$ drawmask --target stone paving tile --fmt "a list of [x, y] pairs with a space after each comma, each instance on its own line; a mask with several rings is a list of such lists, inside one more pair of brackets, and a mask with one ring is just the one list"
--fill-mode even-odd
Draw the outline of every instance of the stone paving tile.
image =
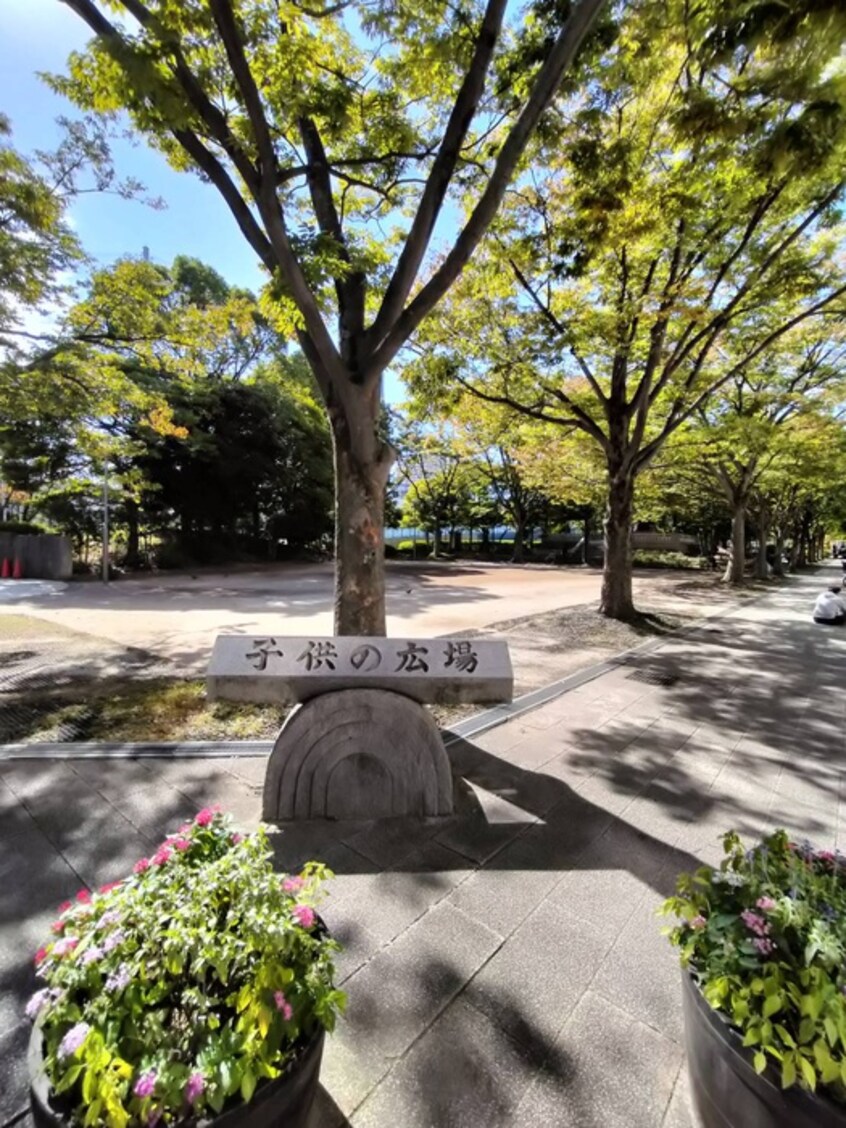
[[655, 1128], [660, 1125], [672, 1093], [682, 1054], [681, 1048], [644, 1023], [628, 1014], [592, 991], [587, 991], [556, 1041], [556, 1057], [539, 1074], [521, 1102], [511, 1123], [525, 1125], [542, 1125], [546, 1128]]
[[482, 808], [474, 815], [467, 815], [450, 822], [447, 828], [436, 836], [436, 841], [476, 863], [481, 864], [538, 821], [536, 817], [494, 796], [484, 798]]
[[108, 798], [122, 798], [138, 789], [155, 783], [155, 776], [151, 773], [150, 766], [154, 761], [145, 759], [129, 760], [108, 760], [80, 759], [68, 762], [69, 769], [89, 785], [92, 790]]
[[597, 762], [598, 757], [592, 758], [586, 756], [584, 748], [575, 745], [566, 743], [561, 745], [554, 756], [544, 762], [538, 770], [545, 776], [560, 780], [575, 787], [587, 779], [596, 774], [599, 769]]
[[344, 912], [345, 905], [359, 919], [363, 917], [368, 928], [382, 944], [388, 943], [407, 929], [433, 906], [451, 893], [454, 884], [442, 873], [382, 872], [370, 875], [356, 887], [353, 899], [346, 892], [340, 895], [335, 907], [337, 912]]
[[[678, 967], [653, 912], [681, 870], [721, 858], [720, 836], [732, 825], [749, 836], [769, 830], [775, 819], [816, 840], [846, 839], [846, 749], [842, 741], [844, 656], [824, 646], [805, 619], [806, 589], [817, 583], [803, 580], [757, 607], [745, 605], [714, 639], [677, 638], [650, 652], [645, 667], [682, 673], [672, 688], [633, 681], [630, 666], [620, 668], [478, 738], [449, 745], [459, 783], [456, 815], [426, 824], [324, 823], [281, 827], [270, 835], [277, 867], [292, 870], [311, 858], [324, 859], [336, 872], [323, 915], [346, 949], [337, 962], [351, 1008], [327, 1046], [322, 1077], [325, 1088], [308, 1128], [391, 1128], [510, 1128], [532, 1123], [551, 1128], [693, 1128], [682, 1059]], [[234, 757], [229, 761], [97, 761], [0, 763], [0, 1068], [0, 1095], [22, 1060], [20, 1009], [32, 987], [31, 953], [44, 938], [57, 904], [80, 886], [120, 876], [178, 816], [219, 800], [249, 827], [259, 818], [266, 760]]]
[[517, 1123], [515, 1115], [522, 1094], [530, 1083], [535, 1070], [532, 1057], [522, 1046], [508, 1038], [501, 1028], [476, 1010], [462, 998], [452, 1005], [412, 1048], [350, 1119], [352, 1128], [469, 1128]]
[[613, 941], [612, 930], [589, 924], [577, 918], [566, 908], [543, 901], [534, 912], [524, 921], [473, 979], [462, 996], [499, 1025], [542, 1064], [550, 1046], [591, 981]]
[[406, 818], [394, 818], [372, 821], [363, 828], [342, 839], [349, 846], [372, 861], [381, 868], [395, 867], [425, 844], [445, 827], [445, 819], [433, 817], [410, 820]]
[[476, 871], [451, 894], [449, 902], [502, 937], [508, 936], [551, 890], [560, 878], [555, 870], [519, 868], [520, 856], [514, 849], [523, 845], [523, 839], [518, 839], [495, 857], [495, 865]]
[[339, 1028], [347, 1039], [361, 1039], [368, 1049], [388, 1059], [398, 1058], [423, 1032], [500, 945], [500, 937], [447, 903], [435, 907], [405, 932], [390, 946], [382, 950], [345, 984], [349, 999], [347, 1014]]
[[225, 762], [227, 769], [232, 775], [260, 788], [263, 786], [267, 768], [268, 756], [252, 756], [248, 757], [234, 757], [230, 760]]
[[[161, 842], [167, 834], [176, 832], [182, 823], [192, 820], [198, 809], [195, 803], [180, 791], [169, 785], [158, 783], [153, 783], [122, 796], [113, 796], [112, 802], [116, 809], [142, 835], [155, 845]], [[227, 810], [231, 810], [227, 794]]]
[[474, 743], [480, 748], [488, 752], [495, 753], [505, 752], [527, 738], [537, 737], [537, 730], [518, 719], [497, 727], [475, 739]]
[[697, 1123], [692, 1105], [686, 1066], [683, 1064], [678, 1074], [672, 1096], [664, 1119], [660, 1128], [697, 1128]]
[[615, 936], [626, 923], [649, 890], [655, 888], [667, 867], [675, 864], [680, 870], [686, 863], [666, 844], [631, 828], [627, 823], [617, 821], [607, 831], [577, 863], [566, 871], [549, 896], [551, 902]]
[[78, 785], [78, 776], [63, 761], [36, 761], [0, 762], [0, 772], [4, 781], [17, 797], [26, 804], [62, 794], [64, 790], [73, 793]]
[[799, 838], [808, 838], [821, 848], [832, 848], [837, 836], [837, 808], [814, 806], [797, 802], [783, 795], [773, 795], [768, 811], [769, 822], [772, 827], [783, 827]]
[[682, 1031], [678, 957], [659, 930], [664, 922], [655, 913], [663, 898], [661, 892], [648, 893], [638, 904], [599, 968], [591, 986], [592, 990], [640, 1021], [646, 1023], [674, 1042], [681, 1043]]
[[0, 1069], [0, 1123], [4, 1124], [14, 1116], [28, 1107], [28, 1077], [26, 1063], [26, 1051], [30, 1035], [31, 1025], [29, 1021], [25, 1020], [12, 1029], [0, 1035], [0, 1061], [3, 1065]]

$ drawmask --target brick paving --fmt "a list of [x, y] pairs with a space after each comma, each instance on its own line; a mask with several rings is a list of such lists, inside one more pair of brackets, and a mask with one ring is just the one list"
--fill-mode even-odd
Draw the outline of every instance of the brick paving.
[[[272, 838], [280, 867], [292, 868], [312, 856], [328, 861], [337, 874], [323, 915], [345, 947], [339, 973], [349, 997], [348, 1013], [327, 1047], [313, 1128], [498, 1128], [531, 1124], [552, 1128], [692, 1128], [683, 1063], [678, 968], [653, 912], [681, 870], [720, 857], [719, 835], [732, 826], [752, 836], [780, 824], [821, 844], [844, 843], [846, 821], [840, 812], [846, 761], [843, 738], [846, 633], [815, 627], [808, 616], [826, 573], [796, 578], [763, 599], [680, 636], [529, 713], [449, 749], [460, 790], [457, 811], [449, 819], [296, 825]], [[33, 986], [30, 962], [59, 902], [80, 887], [120, 876], [168, 830], [205, 803], [219, 801], [248, 827], [259, 818], [262, 759], [0, 763], [0, 1126], [27, 1106], [23, 1058], [28, 1030], [19, 1014]]]

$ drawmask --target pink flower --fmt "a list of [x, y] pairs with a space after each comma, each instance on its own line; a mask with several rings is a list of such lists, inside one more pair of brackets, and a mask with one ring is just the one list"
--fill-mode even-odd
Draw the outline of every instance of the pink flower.
[[817, 858], [820, 860], [830, 864], [834, 863], [835, 859], [835, 852], [828, 850], [822, 850], [817, 852]]
[[190, 840], [180, 836], [173, 841], [173, 846], [178, 852], [183, 852], [189, 849], [192, 844]]
[[233, 832], [231, 836], [231, 844], [236, 845], [243, 841], [244, 836], [238, 832]]
[[166, 845], [162, 845], [157, 850], [152, 859], [152, 864], [159, 866], [166, 864], [170, 859], [172, 855], [172, 851], [170, 847]]
[[705, 917], [700, 914], [691, 919], [689, 923], [690, 927], [696, 930], [700, 930], [706, 927], [707, 921]]
[[77, 946], [79, 942], [77, 938], [68, 937], [58, 940], [53, 947], [53, 954], [60, 957], [73, 951]]
[[41, 964], [47, 958], [48, 954], [46, 948], [40, 947], [35, 954], [34, 959], [34, 963], [37, 965]]
[[122, 881], [117, 881], [109, 883], [102, 885], [99, 889], [99, 893], [104, 895], [118, 888], [122, 885]]
[[194, 820], [195, 824], [201, 827], [207, 827], [212, 823], [215, 813], [212, 809], [207, 807], [202, 809], [197, 815]]
[[63, 920], [58, 920], [51, 925], [51, 932], [58, 934], [62, 932], [66, 926], [67, 922]]
[[91, 892], [87, 889], [83, 888], [77, 893], [76, 897], [77, 901], [83, 904], [88, 904], [91, 900]]
[[776, 908], [776, 902], [771, 898], [767, 896], [760, 897], [756, 903], [756, 907], [764, 911], [770, 911]]
[[290, 1021], [293, 1014], [293, 1010], [290, 1004], [281, 990], [274, 991], [274, 1000], [276, 1007], [282, 1014], [285, 1021]]
[[195, 1071], [189, 1077], [185, 1087], [184, 1094], [186, 1101], [192, 1105], [205, 1090], [205, 1079], [201, 1072]]
[[133, 873], [140, 874], [150, 868], [150, 862], [148, 858], [143, 858], [136, 862], [133, 868]]
[[774, 951], [775, 945], [772, 940], [765, 938], [757, 938], [752, 942], [761, 955], [769, 955]]
[[156, 1072], [152, 1070], [142, 1075], [140, 1075], [133, 1088], [133, 1095], [140, 1097], [148, 1097], [154, 1094], [157, 1078]]
[[305, 905], [296, 905], [293, 910], [293, 916], [302, 927], [309, 931], [313, 927], [316, 917], [313, 909]]
[[766, 936], [770, 930], [770, 925], [764, 918], [749, 909], [745, 909], [741, 914], [741, 918], [748, 929], [761, 937]]
[[60, 914], [64, 914], [73, 908], [73, 903], [70, 901], [65, 901], [59, 906], [59, 910]]
[[288, 876], [282, 882], [282, 888], [285, 893], [295, 893], [302, 889], [305, 883], [303, 878], [299, 876]]

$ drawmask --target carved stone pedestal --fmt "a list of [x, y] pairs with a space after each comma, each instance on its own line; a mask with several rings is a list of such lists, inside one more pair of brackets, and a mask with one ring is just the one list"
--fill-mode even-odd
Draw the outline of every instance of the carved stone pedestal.
[[408, 815], [429, 816], [449, 814], [453, 808], [452, 781], [448, 757], [436, 724], [424, 707], [406, 696], [380, 689], [348, 689], [325, 693], [306, 701], [288, 716], [271, 753], [264, 785], [263, 818], [270, 821], [318, 818], [349, 819]]

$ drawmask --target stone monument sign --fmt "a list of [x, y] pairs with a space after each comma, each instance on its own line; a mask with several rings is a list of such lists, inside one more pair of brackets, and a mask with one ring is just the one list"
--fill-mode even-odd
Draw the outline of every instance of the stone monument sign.
[[217, 638], [206, 678], [209, 698], [286, 705], [299, 703], [287, 718], [271, 752], [264, 785], [263, 818], [273, 821], [314, 818], [369, 818], [400, 815], [446, 815], [453, 810], [451, 767], [438, 729], [423, 704], [490, 703], [512, 700], [513, 673], [506, 643], [488, 639], [389, 639], [378, 637], [263, 637], [224, 635]]
[[210, 698], [285, 705], [301, 702], [318, 695], [342, 689], [386, 689], [425, 704], [494, 703], [512, 700], [513, 674], [506, 642], [486, 639], [389, 639], [378, 637], [255, 637], [239, 635], [222, 635], [217, 637], [207, 675], [207, 687]]

